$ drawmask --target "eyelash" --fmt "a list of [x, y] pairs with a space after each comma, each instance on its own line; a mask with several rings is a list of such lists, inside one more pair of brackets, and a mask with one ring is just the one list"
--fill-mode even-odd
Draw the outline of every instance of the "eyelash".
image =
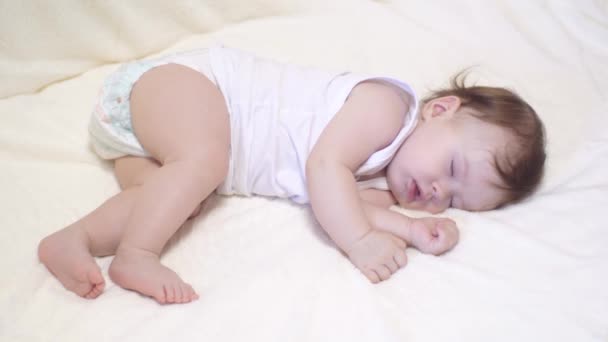
[[[454, 177], [454, 161], [452, 158], [450, 166], [450, 171], [451, 177]], [[453, 207], [453, 196], [451, 196], [450, 200], [449, 207]]]

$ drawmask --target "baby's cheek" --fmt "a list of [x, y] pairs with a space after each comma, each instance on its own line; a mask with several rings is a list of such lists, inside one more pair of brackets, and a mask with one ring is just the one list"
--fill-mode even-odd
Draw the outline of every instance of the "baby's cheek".
[[387, 179], [389, 190], [393, 197], [400, 203], [402, 202], [403, 194], [404, 191], [396, 183], [392, 182], [390, 178], [387, 177]]

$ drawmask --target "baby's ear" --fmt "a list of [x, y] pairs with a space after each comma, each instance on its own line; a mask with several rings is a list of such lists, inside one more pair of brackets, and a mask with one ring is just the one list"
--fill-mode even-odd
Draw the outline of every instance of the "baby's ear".
[[431, 119], [437, 117], [446, 115], [451, 116], [460, 108], [461, 104], [460, 98], [456, 96], [450, 95], [436, 98], [429, 101], [424, 105], [423, 109], [422, 116], [424, 120]]

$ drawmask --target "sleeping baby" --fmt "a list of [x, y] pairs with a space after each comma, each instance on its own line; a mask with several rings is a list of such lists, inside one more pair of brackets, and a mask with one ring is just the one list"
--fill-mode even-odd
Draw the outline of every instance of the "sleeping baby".
[[236, 49], [218, 46], [125, 64], [105, 80], [89, 126], [94, 149], [101, 158], [112, 160], [121, 191], [84, 217], [41, 241], [38, 252], [41, 261], [65, 288], [85, 298], [97, 298], [106, 284], [94, 257], [114, 255], [108, 274], [117, 285], [165, 303], [186, 303], [199, 298], [196, 291], [160, 261], [161, 250], [184, 222], [198, 213], [202, 202], [213, 193], [282, 197], [303, 205], [310, 205], [317, 221], [335, 244], [362, 274], [374, 283], [386, 280], [407, 264], [405, 249], [409, 245], [436, 256], [452, 249], [459, 239], [455, 221], [438, 217], [411, 218], [388, 208], [394, 205], [436, 214], [450, 208], [472, 211], [490, 210], [521, 200], [533, 192], [541, 180], [545, 158], [544, 126], [531, 106], [512, 91], [499, 87], [467, 86], [462, 73], [453, 78], [451, 87], [434, 92], [420, 101], [410, 85], [393, 77], [347, 72], [333, 72], [273, 62]]

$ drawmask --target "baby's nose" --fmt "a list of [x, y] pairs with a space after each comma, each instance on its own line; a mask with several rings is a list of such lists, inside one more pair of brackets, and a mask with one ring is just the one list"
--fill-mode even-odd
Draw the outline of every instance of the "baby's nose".
[[432, 198], [435, 202], [443, 204], [445, 202], [449, 199], [450, 193], [448, 186], [439, 182], [433, 182], [432, 185]]
[[438, 183], [440, 182], [433, 182], [432, 185], [432, 197], [437, 200], [443, 200], [445, 196], [445, 193], [442, 186]]

